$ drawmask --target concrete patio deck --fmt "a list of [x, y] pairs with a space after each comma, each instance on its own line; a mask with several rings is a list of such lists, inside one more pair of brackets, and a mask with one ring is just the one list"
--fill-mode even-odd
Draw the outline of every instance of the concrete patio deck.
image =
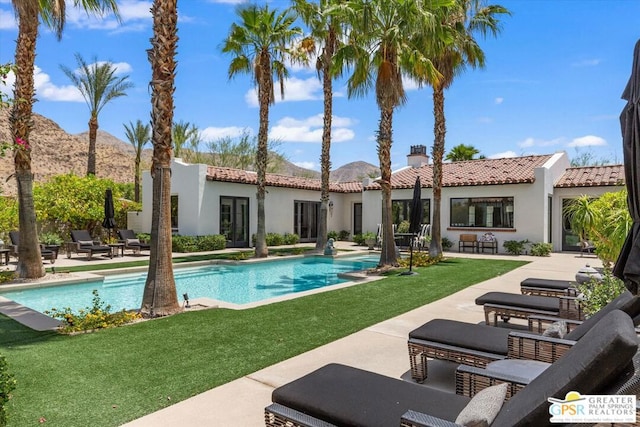
[[476, 284], [448, 297], [372, 326], [346, 337], [205, 392], [161, 410], [125, 424], [128, 427], [148, 427], [184, 425], [193, 426], [212, 426], [219, 425], [220, 420], [233, 420], [233, 425], [248, 426], [264, 426], [264, 408], [271, 403], [271, 392], [276, 388], [331, 362], [341, 363], [397, 378], [404, 377], [409, 369], [407, 346], [408, 332], [434, 318], [446, 318], [475, 323], [485, 320], [482, 308], [474, 304], [475, 298], [488, 291], [502, 291], [519, 293], [519, 283], [527, 277], [540, 277], [555, 279], [573, 280], [578, 269], [588, 264], [594, 267], [602, 267], [600, 261], [594, 257], [585, 257], [572, 253], [555, 253], [548, 257], [489, 255], [446, 253], [450, 256], [516, 259], [530, 261], [530, 263], [499, 277]]

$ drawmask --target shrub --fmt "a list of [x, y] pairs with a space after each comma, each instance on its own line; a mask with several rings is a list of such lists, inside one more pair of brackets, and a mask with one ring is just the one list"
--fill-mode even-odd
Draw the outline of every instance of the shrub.
[[47, 245], [60, 245], [63, 243], [63, 239], [57, 234], [52, 232], [46, 232], [41, 234], [39, 237], [40, 242]]
[[54, 308], [44, 312], [52, 317], [61, 320], [62, 323], [59, 329], [62, 333], [70, 333], [84, 331], [90, 331], [118, 326], [129, 323], [141, 318], [140, 314], [136, 312], [130, 312], [123, 310], [115, 313], [111, 313], [111, 305], [105, 305], [100, 298], [97, 290], [93, 290], [92, 307], [87, 307], [75, 313], [68, 307], [61, 310]]
[[[421, 251], [419, 252], [413, 251], [412, 267], [426, 267], [438, 263], [441, 259], [441, 257], [431, 257], [427, 251]], [[410, 256], [406, 256], [408, 257], [401, 258], [398, 262], [401, 267], [408, 268], [411, 260]]]
[[327, 234], [327, 239], [332, 238], [334, 239], [334, 241], [338, 240], [338, 232], [336, 231], [329, 231]]
[[409, 231], [410, 226], [410, 222], [406, 220], [403, 220], [397, 227], [397, 233], [408, 233]]
[[580, 302], [584, 312], [587, 316], [595, 313], [614, 299], [624, 291], [625, 287], [622, 281], [612, 275], [611, 270], [605, 269], [601, 280], [593, 279], [578, 286], [581, 302]]
[[539, 242], [540, 243], [536, 243], [532, 244], [530, 249], [531, 255], [536, 256], [549, 256], [552, 251], [552, 244]]
[[198, 251], [196, 242], [194, 236], [184, 236], [178, 235], [172, 237], [172, 251], [175, 252], [185, 253], [194, 252]]
[[294, 245], [298, 243], [300, 239], [298, 235], [294, 233], [285, 233], [283, 237], [284, 244], [289, 245]]
[[7, 270], [8, 271], [0, 271], [0, 283], [8, 282], [14, 279], [15, 275], [15, 273], [16, 272]]
[[136, 236], [141, 242], [145, 242], [146, 243], [150, 242], [151, 238], [151, 235], [147, 233], [137, 233]]
[[11, 397], [11, 392], [16, 388], [16, 381], [13, 375], [8, 372], [8, 368], [6, 360], [4, 356], [0, 354], [0, 426], [5, 427], [7, 424], [7, 420], [6, 405]]
[[267, 233], [266, 236], [266, 242], [267, 246], [279, 246], [283, 244], [284, 240], [284, 236], [278, 233]]
[[213, 251], [223, 249], [226, 247], [226, 241], [223, 235], [188, 236], [179, 236], [172, 236], [172, 251], [183, 253], [209, 251]]
[[441, 243], [443, 250], [448, 250], [452, 248], [453, 244], [453, 242], [449, 239], [446, 237], [442, 237], [441, 239]]
[[523, 240], [519, 241], [513, 240], [508, 240], [503, 243], [503, 247], [507, 250], [507, 252], [514, 255], [518, 255], [522, 254], [525, 250], [525, 245], [530, 242], [527, 241], [529, 240]]
[[364, 245], [365, 243], [365, 241], [364, 234], [360, 233], [353, 235], [353, 242], [358, 245]]
[[[338, 235], [337, 240], [344, 241], [349, 240], [350, 234], [350, 232], [346, 230], [341, 230]], [[336, 240], [335, 238], [334, 240]]]

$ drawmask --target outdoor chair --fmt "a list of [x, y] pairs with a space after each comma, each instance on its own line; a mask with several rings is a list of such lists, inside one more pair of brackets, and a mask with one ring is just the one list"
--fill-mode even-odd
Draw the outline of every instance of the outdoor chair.
[[98, 242], [93, 240], [91, 236], [87, 230], [72, 230], [71, 233], [72, 242], [68, 242], [67, 247], [67, 257], [71, 259], [71, 251], [79, 254], [84, 253], [87, 255], [87, 259], [91, 259], [94, 254], [100, 254], [98, 253], [106, 254], [111, 258], [113, 257], [112, 248], [108, 246], [102, 245]]
[[564, 330], [555, 334], [544, 335], [544, 330], [559, 319], [555, 317], [535, 316], [530, 317], [527, 332], [510, 329], [443, 319], [434, 319], [415, 329], [409, 333], [408, 348], [412, 379], [422, 383], [428, 376], [428, 359], [438, 359], [476, 367], [483, 367], [495, 361], [508, 358], [529, 359], [552, 363], [567, 352], [579, 339], [607, 314], [619, 308], [633, 318], [635, 324], [640, 324], [640, 297], [634, 297], [629, 291], [625, 291], [588, 319], [582, 322], [567, 320], [562, 320], [566, 326]]
[[498, 254], [498, 241], [494, 234], [489, 232], [483, 234], [477, 242], [477, 246], [478, 252], [482, 251], [483, 254], [486, 250], [490, 250], [492, 254]]
[[478, 252], [478, 239], [477, 234], [460, 234], [459, 239], [459, 252], [464, 252], [466, 248], [471, 248], [472, 252]]
[[[569, 391], [578, 391], [582, 394], [601, 394], [609, 392], [617, 381], [629, 375], [630, 365], [638, 347], [634, 326], [628, 315], [617, 310], [610, 313], [569, 350], [566, 354], [533, 379], [528, 385], [490, 413], [479, 403], [484, 400], [498, 403], [504, 401], [507, 386], [490, 388], [475, 398], [451, 393], [339, 364], [330, 364], [274, 390], [272, 394], [272, 404], [265, 409], [265, 424], [270, 427], [281, 426], [324, 426], [412, 426], [439, 425], [455, 426], [456, 419], [462, 424], [462, 413], [470, 418], [464, 423], [468, 425], [473, 421], [484, 422], [494, 427], [533, 425], [537, 426], [550, 425], [548, 397], [563, 399]], [[483, 407], [473, 417], [469, 413], [475, 405]], [[427, 418], [429, 423], [421, 423]]]
[[124, 243], [124, 250], [132, 250], [134, 254], [139, 254], [143, 250], [150, 250], [150, 245], [146, 243], [140, 241], [133, 230], [128, 229], [126, 230], [118, 230], [118, 233], [121, 243]]
[[488, 292], [475, 299], [475, 303], [484, 307], [486, 325], [498, 325], [498, 317], [506, 322], [513, 318], [526, 319], [531, 315], [543, 315], [578, 320], [583, 320], [583, 313], [577, 297], [564, 296], [556, 297], [535, 296], [518, 294], [503, 292]]
[[520, 282], [521, 293], [524, 295], [529, 295], [553, 297], [572, 296], [577, 296], [576, 281], [559, 280], [538, 278], [528, 278]]
[[430, 232], [431, 228], [430, 224], [422, 224], [419, 231], [414, 240], [413, 243], [414, 248], [419, 251], [424, 249], [427, 247], [428, 237], [430, 236]]
[[[19, 253], [20, 232], [15, 230], [9, 232], [11, 243], [10, 250], [10, 254], [18, 259]], [[57, 251], [50, 250], [44, 248], [44, 245], [40, 244], [40, 249], [42, 258], [50, 261], [51, 264], [54, 264], [57, 257]]]

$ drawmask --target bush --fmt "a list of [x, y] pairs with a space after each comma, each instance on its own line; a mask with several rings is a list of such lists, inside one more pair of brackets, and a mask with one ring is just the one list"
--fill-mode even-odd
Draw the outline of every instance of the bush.
[[353, 235], [353, 242], [358, 245], [365, 245], [365, 241], [364, 234], [360, 233]]
[[287, 245], [294, 245], [298, 243], [300, 239], [298, 235], [294, 233], [285, 233], [283, 237], [284, 244]]
[[40, 233], [39, 240], [40, 242], [46, 245], [61, 245], [63, 242], [63, 240], [58, 234], [51, 232]]
[[[421, 251], [419, 252], [413, 251], [412, 267], [426, 267], [438, 263], [441, 259], [441, 257], [431, 257], [427, 251]], [[406, 256], [398, 261], [399, 265], [402, 267], [408, 268], [410, 264], [411, 260], [410, 256]]]
[[5, 427], [7, 424], [7, 420], [6, 405], [11, 397], [11, 392], [16, 388], [16, 381], [13, 375], [8, 372], [8, 368], [6, 360], [4, 356], [0, 354], [0, 426]]
[[278, 233], [267, 233], [266, 236], [266, 242], [267, 246], [279, 246], [283, 244], [284, 242], [284, 236]]
[[403, 221], [399, 223], [397, 227], [397, 233], [408, 233], [409, 231], [410, 226], [410, 222], [406, 220]]
[[448, 250], [452, 248], [453, 246], [453, 242], [449, 239], [446, 237], [442, 237], [441, 239], [441, 243], [443, 250]]
[[68, 307], [61, 310], [54, 308], [44, 312], [49, 316], [59, 319], [62, 323], [59, 329], [62, 333], [70, 333], [84, 331], [91, 331], [119, 326], [124, 324], [129, 323], [141, 318], [140, 314], [136, 312], [130, 312], [123, 310], [115, 313], [111, 313], [111, 305], [106, 305], [100, 298], [97, 290], [93, 290], [92, 307], [87, 307], [75, 313]]
[[544, 243], [538, 242], [540, 243], [536, 243], [532, 244], [530, 249], [531, 255], [536, 256], [549, 256], [552, 251], [552, 244], [548, 243]]
[[592, 315], [613, 300], [626, 289], [622, 281], [612, 275], [611, 270], [605, 269], [601, 280], [593, 279], [578, 286], [581, 301], [580, 303], [584, 312], [587, 316]]
[[224, 249], [226, 246], [226, 241], [223, 235], [190, 236], [182, 236], [178, 235], [172, 237], [172, 252], [188, 253], [193, 252], [212, 251]]
[[[350, 234], [350, 232], [346, 230], [341, 230], [338, 235], [337, 240], [344, 241], [345, 241], [349, 240]], [[336, 240], [335, 238], [334, 240]]]
[[503, 243], [503, 247], [507, 250], [507, 252], [514, 255], [518, 255], [522, 254], [525, 250], [525, 245], [529, 243], [528, 240], [523, 240], [519, 241], [513, 240], [508, 240]]
[[11, 270], [12, 271], [6, 270], [8, 271], [0, 271], [0, 284], [6, 282], [8, 282], [14, 279], [15, 275], [15, 271]]
[[338, 232], [336, 231], [329, 231], [327, 234], [327, 239], [332, 238], [334, 239], [334, 241], [338, 240]]

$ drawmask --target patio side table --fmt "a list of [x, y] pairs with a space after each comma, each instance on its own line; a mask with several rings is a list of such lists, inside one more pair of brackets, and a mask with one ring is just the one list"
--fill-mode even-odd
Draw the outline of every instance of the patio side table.
[[120, 255], [118, 256], [122, 257], [124, 256], [124, 251], [125, 243], [110, 243], [107, 245], [111, 248], [112, 252], [112, 256], [116, 256], [117, 258], [118, 254], [118, 250], [120, 250]]
[[4, 264], [7, 265], [9, 264], [10, 250], [11, 249], [0, 249], [0, 258], [1, 260], [3, 254], [4, 256]]

